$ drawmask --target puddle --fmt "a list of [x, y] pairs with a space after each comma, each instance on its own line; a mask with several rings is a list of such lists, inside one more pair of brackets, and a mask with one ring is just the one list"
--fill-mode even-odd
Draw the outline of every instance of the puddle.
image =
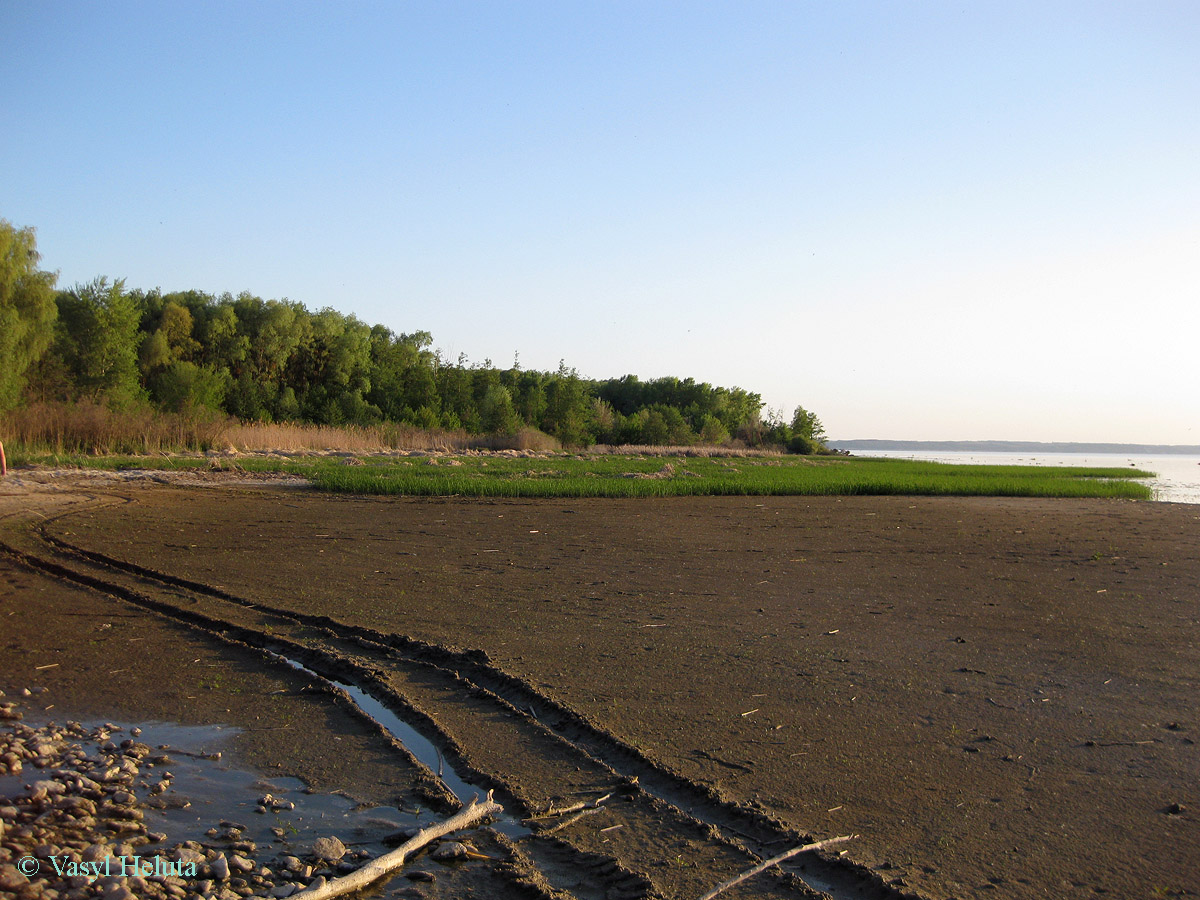
[[[472, 784], [444, 758], [433, 742], [399, 717], [381, 701], [357, 686], [318, 674], [301, 663], [273, 651], [266, 651], [294, 668], [344, 691], [361, 711], [401, 743], [420, 762], [433, 772], [461, 803], [468, 804], [472, 799], [486, 797], [487, 790]], [[491, 826], [513, 840], [530, 834], [530, 829], [508, 813], [500, 813]]]
[[[364, 806], [339, 794], [311, 793], [299, 779], [288, 777], [266, 777], [227, 762], [223, 754], [239, 729], [227, 726], [189, 726], [154, 722], [138, 724], [142, 732], [134, 738], [130, 723], [117, 723], [109, 738], [117, 743], [130, 737], [169, 757], [169, 762], [151, 766], [144, 764], [133, 789], [139, 801], [147, 831], [165, 833], [170, 844], [191, 840], [208, 845], [222, 842], [206, 832], [215, 827], [221, 836], [227, 831], [219, 823], [228, 821], [244, 828], [242, 837], [276, 853], [303, 854], [317, 837], [338, 835], [347, 846], [370, 849], [373, 857], [389, 850], [381, 839], [403, 827], [425, 827], [439, 818], [432, 813], [407, 811], [385, 806]], [[41, 769], [28, 765], [20, 774], [0, 776], [0, 797], [14, 797], [27, 793], [27, 785], [51, 776], [56, 767]], [[265, 793], [295, 804], [292, 810], [258, 812], [259, 800]], [[90, 758], [98, 755], [101, 741], [71, 736], [67, 741], [81, 746]], [[150, 789], [167, 771], [173, 776], [170, 789], [153, 796]], [[54, 720], [36, 721], [28, 716], [22, 723], [37, 728]], [[83, 722], [89, 733], [106, 723]], [[271, 829], [284, 830], [280, 838]]]

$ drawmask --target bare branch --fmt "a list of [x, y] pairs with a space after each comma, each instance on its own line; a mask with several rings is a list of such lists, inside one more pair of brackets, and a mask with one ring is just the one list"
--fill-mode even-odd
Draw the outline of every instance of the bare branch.
[[767, 860], [730, 880], [719, 885], [701, 897], [700, 900], [710, 900], [729, 888], [756, 875], [777, 864], [806, 851], [816, 850], [853, 839], [856, 835], [848, 835], [833, 838], [801, 846]]
[[422, 830], [415, 836], [399, 847], [343, 877], [331, 880], [315, 889], [305, 890], [292, 895], [305, 900], [323, 900], [360, 890], [403, 865], [411, 853], [438, 838], [473, 825], [488, 816], [502, 811], [502, 806], [494, 801], [490, 791], [484, 803], [474, 801], [449, 819]]

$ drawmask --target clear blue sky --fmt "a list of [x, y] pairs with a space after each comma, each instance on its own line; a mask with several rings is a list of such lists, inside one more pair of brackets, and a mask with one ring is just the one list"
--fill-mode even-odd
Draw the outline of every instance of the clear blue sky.
[[1200, 3], [1182, 2], [570, 2], [0, 2], [0, 218], [36, 228], [44, 267], [59, 271], [63, 288], [104, 275], [134, 287], [252, 293], [338, 309], [401, 331], [429, 330], [445, 356], [552, 370], [562, 359], [588, 377], [677, 375], [756, 391], [788, 417], [798, 403], [818, 413], [832, 437], [1200, 442]]

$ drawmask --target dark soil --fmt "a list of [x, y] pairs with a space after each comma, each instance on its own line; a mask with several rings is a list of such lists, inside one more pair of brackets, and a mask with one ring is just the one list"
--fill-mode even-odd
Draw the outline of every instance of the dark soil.
[[[1195, 700], [1200, 676], [1200, 506], [1119, 501], [875, 498], [690, 498], [626, 501], [415, 500], [335, 497], [296, 487], [139, 485], [101, 482], [33, 492], [9, 507], [3, 582], [0, 689], [45, 686], [57, 714], [238, 725], [240, 752], [255, 765], [378, 802], [412, 802], [431, 791], [429, 774], [302, 677], [251, 649], [269, 644], [345, 680], [374, 685], [515, 814], [614, 793], [599, 812], [552, 835], [518, 839], [529, 868], [503, 882], [512, 890], [590, 896], [693, 896], [804, 838], [856, 834], [841, 860], [804, 866], [847, 896], [994, 897], [1191, 896], [1200, 893], [1200, 761]], [[728, 896], [804, 896], [794, 879], [764, 876]]]

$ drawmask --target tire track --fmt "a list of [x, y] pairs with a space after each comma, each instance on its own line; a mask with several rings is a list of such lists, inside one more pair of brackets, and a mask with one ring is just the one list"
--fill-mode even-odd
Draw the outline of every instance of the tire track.
[[[9, 555], [45, 572], [102, 591], [211, 633], [295, 660], [324, 678], [349, 683], [366, 691], [434, 742], [479, 787], [494, 790], [506, 809], [530, 816], [544, 811], [546, 804], [609, 791], [617, 796], [596, 818], [601, 824], [572, 827], [551, 836], [535, 833], [517, 842], [553, 888], [581, 898], [695, 897], [723, 879], [778, 851], [783, 843], [809, 840], [760, 813], [734, 805], [711, 791], [657, 766], [604, 729], [494, 666], [483, 650], [461, 651], [252, 601], [229, 592], [92, 551], [49, 534], [44, 525], [79, 511], [75, 508], [32, 528], [23, 548], [3, 547]], [[873, 875], [835, 860], [808, 860], [804, 868], [838, 898], [888, 898], [902, 896]], [[756, 880], [759, 897], [819, 896], [792, 873]]]

